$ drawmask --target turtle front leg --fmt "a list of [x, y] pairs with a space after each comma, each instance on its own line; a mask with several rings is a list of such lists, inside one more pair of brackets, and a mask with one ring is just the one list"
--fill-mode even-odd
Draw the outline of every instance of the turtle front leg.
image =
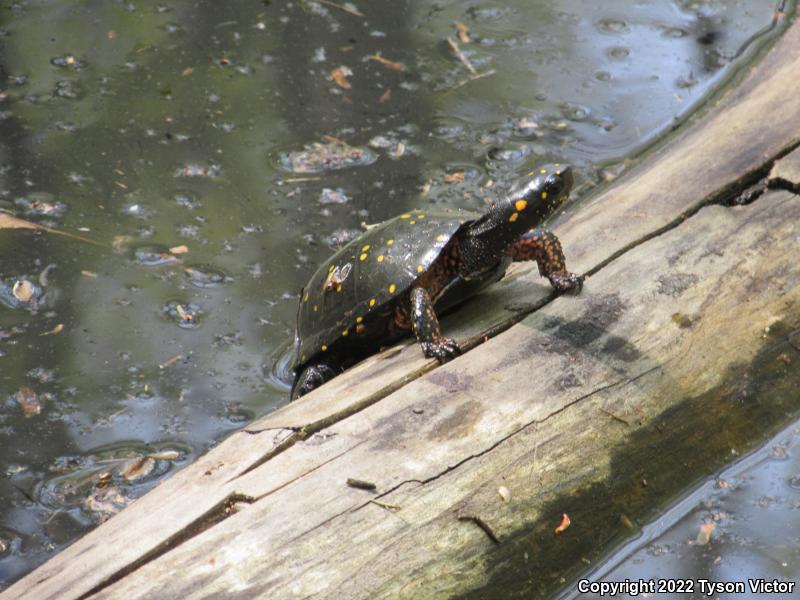
[[291, 394], [291, 400], [295, 400], [332, 379], [338, 374], [334, 368], [323, 362], [309, 364], [300, 374], [293, 386]]
[[573, 273], [567, 271], [561, 243], [553, 233], [547, 230], [536, 229], [526, 233], [518, 240], [509, 246], [507, 252], [514, 261], [524, 261], [535, 260], [541, 275], [548, 278], [552, 286], [559, 291], [565, 291], [573, 289], [579, 292], [582, 287], [583, 278]]
[[410, 298], [411, 302], [411, 322], [414, 333], [423, 350], [424, 355], [429, 358], [437, 358], [440, 362], [444, 362], [461, 354], [461, 350], [454, 339], [441, 336], [439, 322], [434, 310], [433, 304], [427, 290], [421, 287], [416, 287], [411, 292]]

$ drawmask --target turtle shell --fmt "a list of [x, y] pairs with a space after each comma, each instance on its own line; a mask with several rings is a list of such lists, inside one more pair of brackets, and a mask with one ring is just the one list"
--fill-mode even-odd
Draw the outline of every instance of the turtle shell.
[[338, 340], [344, 336], [355, 335], [357, 326], [363, 323], [373, 325], [392, 316], [386, 309], [410, 290], [413, 284], [439, 256], [443, 248], [462, 227], [482, 215], [458, 209], [413, 210], [376, 225], [338, 251], [319, 267], [301, 293], [298, 311], [292, 368], [296, 369], [320, 353], [325, 352]]

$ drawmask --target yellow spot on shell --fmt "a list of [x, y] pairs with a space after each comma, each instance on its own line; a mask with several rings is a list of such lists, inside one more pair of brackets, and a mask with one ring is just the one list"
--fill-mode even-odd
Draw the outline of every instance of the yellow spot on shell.
[[422, 264], [418, 265], [417, 270], [418, 273], [422, 273], [424, 270], [424, 268]]
[[364, 317], [360, 316], [356, 318], [356, 323], [361, 323], [363, 322], [363, 318]]
[[345, 337], [349, 335], [349, 330], [345, 329], [347, 330], [343, 330], [341, 334], [344, 338]]
[[362, 261], [366, 260], [368, 256], [367, 253], [362, 253], [359, 258], [360, 258], [361, 262]]
[[326, 345], [322, 345], [321, 348], [322, 351], [327, 351], [328, 347]]
[[393, 294], [396, 290], [396, 285], [394, 284], [390, 284], [388, 290], [389, 288], [389, 292]]
[[377, 263], [378, 261], [380, 263], [384, 261], [384, 255], [379, 255], [377, 258]]
[[406, 213], [401, 215], [401, 219], [408, 219], [412, 216], [410, 214]]
[[435, 239], [439, 242], [443, 242], [447, 240], [448, 239], [446, 235], [442, 234], [441, 234]]
[[361, 248], [362, 252], [367, 252], [365, 251], [369, 250], [370, 246], [368, 243]]
[[369, 306], [372, 307], [376, 304], [376, 300], [375, 298], [371, 298], [369, 302]]
[[541, 194], [541, 198], [544, 200], [546, 200], [548, 195], [546, 191], [543, 191]]
[[391, 239], [387, 241], [387, 246], [392, 246], [394, 242], [394, 241], [395, 240]]
[[559, 176], [561, 175], [561, 171], [559, 170], [558, 170], [554, 173], [557, 173], [555, 174]]
[[517, 211], [523, 211], [526, 209], [527, 205], [527, 201], [522, 199], [521, 200], [517, 200], [515, 203], [515, 207]]
[[515, 222], [518, 218], [520, 213], [516, 212], [509, 217], [509, 222]]

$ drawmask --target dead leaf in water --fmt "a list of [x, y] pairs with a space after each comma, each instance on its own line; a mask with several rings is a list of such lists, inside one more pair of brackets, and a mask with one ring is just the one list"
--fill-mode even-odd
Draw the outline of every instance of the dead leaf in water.
[[347, 81], [347, 77], [352, 75], [351, 69], [343, 65], [332, 70], [330, 74], [336, 84], [340, 87], [344, 89], [350, 89], [352, 88], [351, 84]]
[[42, 406], [37, 393], [31, 388], [27, 386], [22, 386], [14, 397], [15, 401], [19, 404], [25, 417], [29, 417], [40, 414], [42, 409]]
[[121, 475], [128, 481], [135, 481], [143, 478], [152, 473], [156, 463], [153, 457], [147, 456], [132, 459], [126, 463], [120, 471]]
[[45, 332], [39, 335], [42, 336], [55, 335], [63, 331], [64, 327], [63, 323], [59, 324], [57, 324], [54, 328], [49, 331]]
[[29, 303], [34, 296], [36, 288], [30, 281], [22, 279], [15, 282], [12, 288], [12, 293], [16, 299], [23, 303]]
[[554, 531], [557, 535], [565, 531], [571, 525], [571, 521], [568, 515], [565, 512], [562, 516], [561, 521]]
[[403, 63], [392, 61], [383, 57], [378, 53], [372, 55], [366, 56], [367, 60], [378, 62], [382, 65], [388, 69], [400, 72], [404, 71], [406, 67]]
[[715, 522], [707, 522], [702, 524], [701, 524], [696, 538], [693, 542], [697, 545], [706, 545], [710, 540], [713, 532], [715, 528]]

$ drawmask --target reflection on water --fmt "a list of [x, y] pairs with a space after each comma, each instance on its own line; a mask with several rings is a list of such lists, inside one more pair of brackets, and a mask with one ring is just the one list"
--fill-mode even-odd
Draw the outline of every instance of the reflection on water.
[[[615, 582], [647, 580], [667, 577], [692, 580], [693, 594], [664, 593], [654, 596], [666, 600], [702, 597], [700, 580], [711, 582], [742, 582], [747, 586], [748, 579], [764, 579], [768, 581], [795, 582], [794, 592], [773, 596], [783, 598], [796, 597], [799, 590], [800, 562], [800, 424], [796, 423], [776, 437], [763, 448], [735, 466], [728, 468], [660, 517], [645, 527], [640, 538], [627, 545], [587, 578], [592, 581]], [[714, 598], [761, 597], [747, 587], [745, 594], [714, 594]], [[600, 598], [599, 594], [579, 594], [574, 587], [561, 598]]]
[[625, 158], [662, 132], [728, 74], [741, 48], [774, 17], [762, 0], [700, 1], [431, 2], [426, 0], [346, 4], [313, 2], [86, 2], [18, 0], [0, 11], [0, 211], [96, 241], [100, 245], [28, 230], [0, 230], [0, 460], [0, 589], [209, 447], [225, 433], [287, 402], [285, 351], [292, 337], [296, 293], [322, 259], [368, 224], [415, 206], [448, 203], [473, 209], [535, 163], [557, 161], [574, 163], [583, 188], [617, 175]]

